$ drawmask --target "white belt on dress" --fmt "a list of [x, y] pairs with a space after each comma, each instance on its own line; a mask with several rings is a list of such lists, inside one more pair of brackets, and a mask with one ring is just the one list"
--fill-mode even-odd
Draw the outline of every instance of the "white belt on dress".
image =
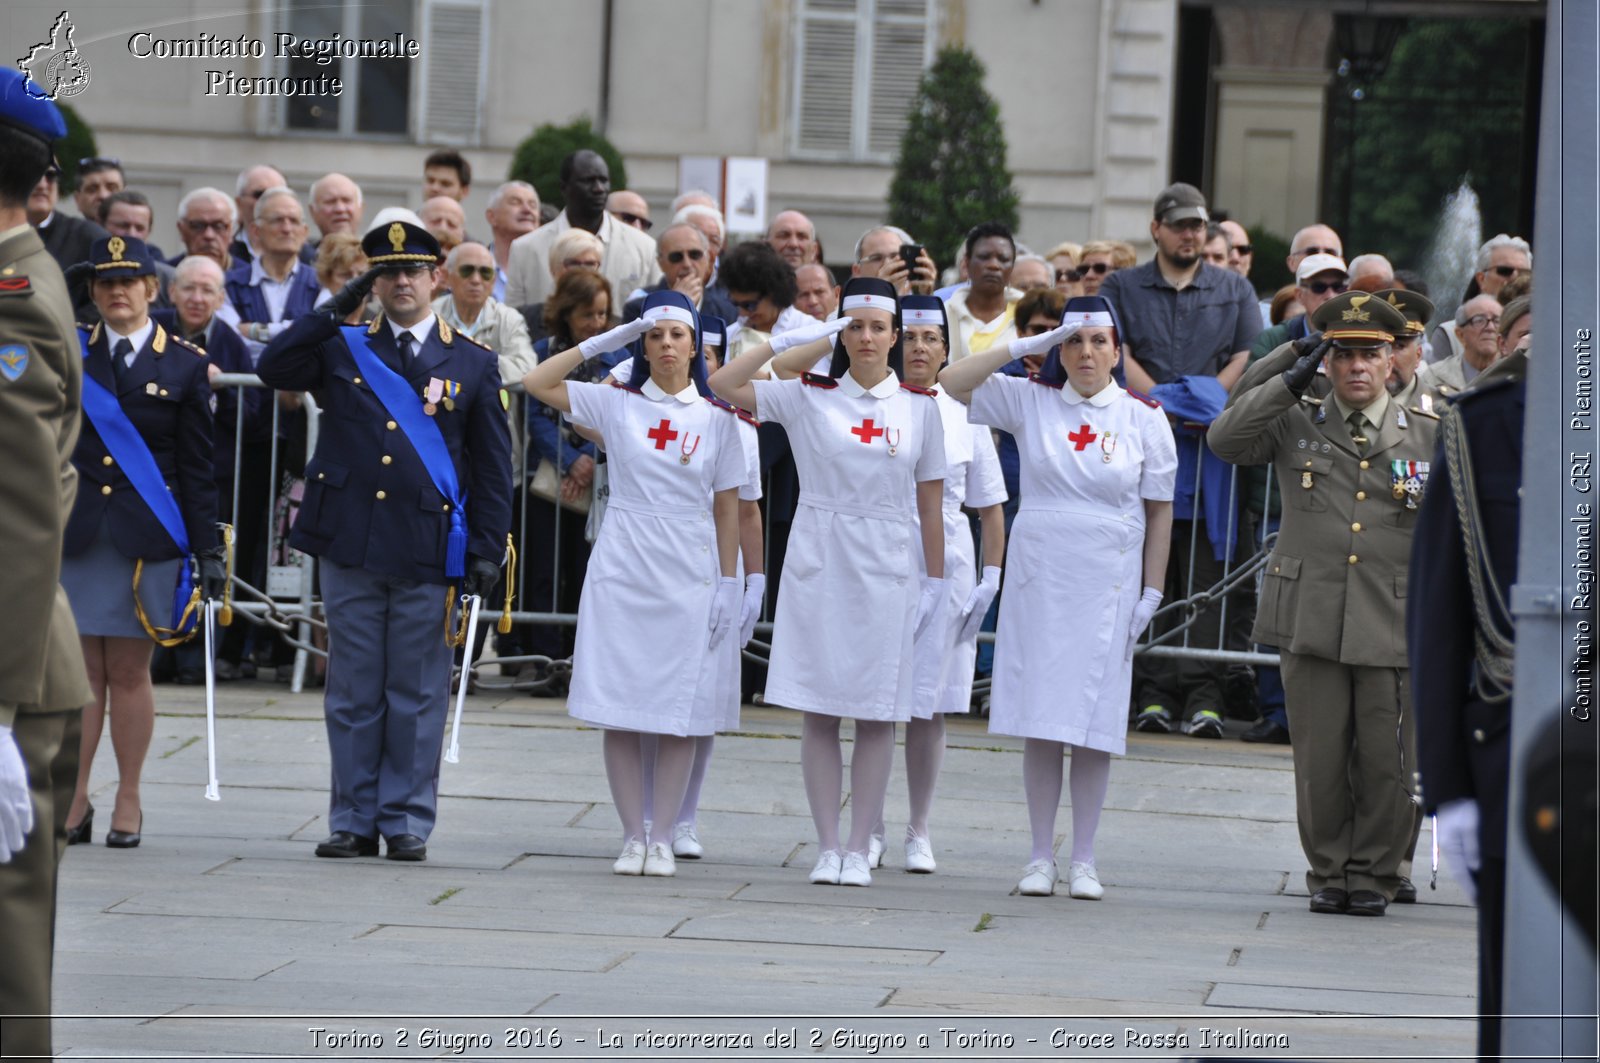
[[705, 505], [676, 505], [643, 500], [636, 500], [612, 494], [608, 499], [607, 508], [631, 512], [646, 516], [659, 517], [664, 519], [697, 523], [711, 518], [711, 505], [709, 499]]
[[1025, 494], [1020, 504], [1019, 515], [1031, 510], [1086, 517], [1136, 527], [1143, 527], [1145, 521], [1143, 512], [1131, 513], [1115, 507], [1099, 506], [1084, 502], [1069, 502], [1052, 499], [1037, 499]]
[[891, 507], [821, 497], [813, 493], [801, 491], [798, 503], [818, 509], [867, 518], [908, 522], [913, 518], [906, 510]]

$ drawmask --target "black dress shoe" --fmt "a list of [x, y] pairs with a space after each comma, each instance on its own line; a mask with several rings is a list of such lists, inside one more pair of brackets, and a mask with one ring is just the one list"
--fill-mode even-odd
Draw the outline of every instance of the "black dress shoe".
[[90, 843], [94, 813], [94, 808], [90, 803], [83, 818], [78, 825], [66, 829], [66, 841], [67, 845], [85, 844]]
[[1287, 745], [1291, 744], [1290, 733], [1287, 729], [1269, 718], [1264, 717], [1240, 736], [1244, 742], [1256, 743]]
[[132, 832], [127, 832], [112, 828], [108, 830], [105, 840], [105, 846], [112, 848], [131, 849], [139, 846], [141, 841], [142, 827], [142, 813], [141, 811], [139, 828]]
[[1393, 903], [1408, 904], [1416, 904], [1418, 897], [1418, 892], [1416, 887], [1409, 878], [1402, 877], [1393, 897]]
[[378, 852], [378, 843], [376, 838], [363, 837], [348, 831], [335, 831], [316, 847], [315, 855], [319, 857], [336, 858], [350, 858], [364, 856], [376, 856]]
[[1337, 887], [1325, 887], [1312, 894], [1310, 901], [1309, 910], [1314, 913], [1323, 914], [1341, 914], [1346, 913], [1350, 898], [1345, 890]]
[[1380, 916], [1384, 915], [1389, 902], [1381, 893], [1370, 890], [1356, 890], [1349, 895], [1347, 914], [1363, 916]]
[[407, 834], [387, 836], [386, 841], [387, 848], [386, 857], [391, 860], [410, 861], [426, 861], [426, 845], [423, 839], [415, 835]]

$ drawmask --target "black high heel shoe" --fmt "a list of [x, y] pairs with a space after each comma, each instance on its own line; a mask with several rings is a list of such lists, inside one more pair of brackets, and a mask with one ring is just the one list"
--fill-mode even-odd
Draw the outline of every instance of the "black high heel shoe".
[[141, 812], [139, 828], [133, 832], [126, 832], [111, 828], [106, 835], [105, 846], [112, 848], [132, 849], [140, 845], [142, 831], [142, 810]]
[[66, 830], [66, 841], [67, 845], [86, 844], [91, 842], [91, 838], [94, 810], [93, 805], [89, 804], [86, 812], [79, 824]]

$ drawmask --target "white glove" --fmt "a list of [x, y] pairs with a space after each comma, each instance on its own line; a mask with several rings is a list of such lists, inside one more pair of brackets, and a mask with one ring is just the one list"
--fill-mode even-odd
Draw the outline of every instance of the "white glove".
[[714, 592], [709, 624], [709, 648], [715, 649], [728, 634], [740, 616], [740, 581], [734, 577], [721, 577]]
[[1477, 800], [1470, 798], [1459, 798], [1444, 803], [1436, 810], [1434, 828], [1440, 850], [1451, 873], [1457, 880], [1473, 903], [1477, 904], [1477, 890], [1474, 876], [1481, 866], [1480, 839], [1480, 810]]
[[0, 726], [0, 863], [8, 863], [14, 854], [21, 851], [34, 823], [33, 809], [26, 769], [10, 727]]
[[769, 343], [774, 356], [779, 355], [788, 350], [819, 340], [830, 338], [843, 331], [851, 323], [852, 319], [842, 314], [831, 320], [806, 324], [773, 336]]
[[625, 348], [636, 338], [644, 334], [654, 327], [654, 322], [642, 317], [631, 322], [627, 322], [601, 334], [582, 341], [578, 345], [578, 350], [585, 361]]
[[746, 586], [740, 616], [740, 644], [741, 648], [747, 645], [753, 636], [754, 630], [761, 611], [766, 583], [765, 574], [753, 573], [746, 577]]
[[959, 637], [960, 641], [968, 641], [976, 636], [989, 609], [1000, 588], [1001, 570], [998, 566], [984, 566], [981, 578], [970, 595], [962, 611], [962, 625]]
[[1125, 653], [1125, 660], [1131, 660], [1138, 642], [1161, 604], [1163, 592], [1155, 588], [1145, 587], [1140, 600], [1136, 603], [1131, 617]]
[[1081, 328], [1081, 321], [1071, 321], [1058, 326], [1049, 332], [1040, 335], [1013, 339], [1009, 344], [1009, 352], [1012, 359], [1045, 354]]
[[947, 593], [947, 582], [944, 578], [922, 577], [921, 587], [914, 627], [914, 638], [920, 637], [938, 612]]

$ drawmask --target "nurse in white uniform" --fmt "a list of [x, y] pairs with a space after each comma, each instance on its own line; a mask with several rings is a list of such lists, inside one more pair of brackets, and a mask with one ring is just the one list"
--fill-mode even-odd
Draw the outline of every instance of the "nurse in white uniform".
[[[854, 278], [844, 289], [839, 318], [785, 332], [734, 359], [714, 375], [712, 386], [719, 397], [785, 426], [802, 484], [778, 602], [765, 701], [804, 711], [801, 759], [820, 852], [811, 882], [870, 886], [868, 844], [881, 815], [894, 753], [894, 724], [912, 718], [914, 638], [940, 613], [946, 596], [941, 507], [945, 458], [942, 421], [931, 393], [900, 384], [899, 318], [894, 287], [875, 278]], [[805, 344], [804, 358], [819, 359], [837, 334], [830, 375], [810, 374], [791, 380], [752, 380], [772, 356]], [[851, 769], [852, 829], [842, 845], [839, 830], [843, 769], [839, 731], [844, 717], [856, 720]], [[926, 570], [919, 563], [915, 541], [920, 535]]]
[[[765, 591], [763, 522], [759, 504], [762, 494], [757, 422], [750, 414], [713, 397], [712, 404], [734, 417], [745, 463], [745, 478], [739, 487], [740, 566], [745, 588], [738, 640], [729, 640], [720, 652], [719, 666], [725, 669], [717, 690], [725, 714], [717, 730], [728, 731], [738, 729], [741, 704], [741, 653], [752, 637], [761, 611]], [[697, 812], [714, 745], [714, 734], [696, 736], [694, 761], [683, 801], [669, 830], [674, 856], [681, 859], [701, 859], [705, 852], [698, 835]], [[726, 349], [726, 323], [716, 316], [700, 315], [702, 349], [708, 373], [721, 365], [721, 352]], [[658, 744], [654, 733], [641, 734], [644, 775], [644, 816], [647, 833], [653, 825], [653, 777]], [[622, 383], [631, 378], [633, 361], [630, 357], [613, 368], [611, 378]], [[583, 428], [579, 430], [604, 448], [604, 438]]]
[[[725, 719], [723, 651], [739, 621], [741, 589], [736, 573], [739, 532], [737, 491], [747, 472], [734, 418], [707, 401], [697, 315], [687, 298], [668, 290], [648, 297], [641, 318], [545, 360], [523, 380], [528, 393], [602, 435], [607, 443], [611, 493], [606, 516], [587, 570], [580, 606], [568, 710], [576, 718], [603, 728], [607, 777], [624, 831], [624, 848], [613, 869], [618, 874], [673, 875], [676, 865], [669, 838], [645, 836], [640, 732], [659, 735], [653, 794], [656, 808], [679, 808], [692, 770], [696, 736], [713, 734]], [[634, 347], [634, 368], [628, 384], [568, 382], [564, 378], [584, 360], [619, 349], [641, 335]], [[630, 653], [607, 652], [625, 631]]]
[[[1176, 459], [1171, 427], [1155, 401], [1117, 386], [1111, 376], [1119, 351], [1112, 307], [1098, 295], [1069, 300], [1061, 327], [958, 362], [942, 372], [941, 381], [952, 396], [968, 404], [971, 419], [1015, 434], [1021, 455], [1021, 509], [1013, 526], [1007, 592], [1001, 603], [994, 670], [990, 731], [1025, 737], [1024, 778], [1034, 849], [1018, 888], [1023, 895], [1049, 895], [1058, 879], [1052, 842], [1061, 789], [1063, 746], [1072, 746], [1071, 790], [1073, 833], [1068, 890], [1074, 898], [1097, 899], [1104, 894], [1094, 863], [1093, 841], [1108, 784], [1110, 755], [1124, 753], [1133, 648], [1159, 605], [1169, 546]], [[1045, 353], [1056, 345], [1037, 374], [1027, 379], [993, 375], [1008, 360]]]

